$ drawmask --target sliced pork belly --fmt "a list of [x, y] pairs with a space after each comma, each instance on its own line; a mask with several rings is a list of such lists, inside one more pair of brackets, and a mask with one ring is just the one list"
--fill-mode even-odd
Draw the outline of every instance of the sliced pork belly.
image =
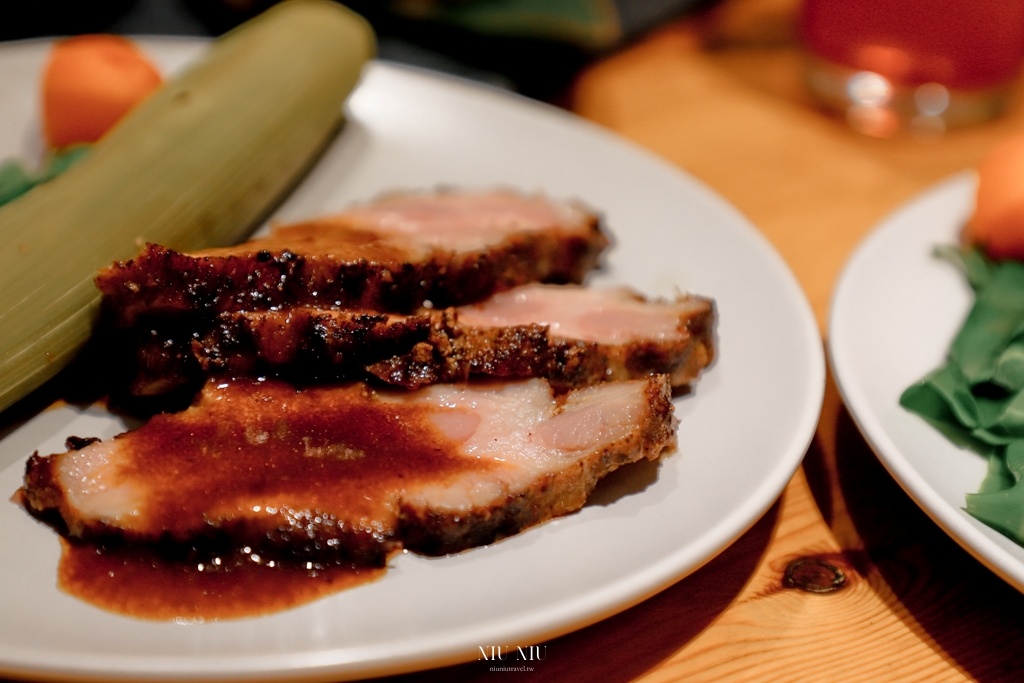
[[104, 295], [105, 314], [114, 326], [132, 326], [140, 315], [197, 314], [208, 316], [227, 311], [270, 310], [284, 305], [408, 312], [429, 301], [438, 306], [456, 305], [481, 300], [496, 292], [534, 281], [578, 282], [593, 268], [608, 242], [596, 216], [573, 204], [501, 191], [474, 193], [396, 194], [332, 217], [276, 227], [269, 236], [236, 246], [186, 254], [150, 244], [134, 259], [112, 265], [100, 272], [95, 282]]
[[158, 415], [141, 428], [104, 442], [69, 441], [70, 452], [29, 458], [21, 500], [30, 511], [44, 517], [59, 514], [71, 538], [126, 541], [213, 549], [247, 548], [259, 558], [307, 557], [380, 564], [401, 546], [427, 554], [444, 554], [491, 542], [582, 506], [599, 478], [623, 464], [660, 455], [673, 445], [675, 425], [667, 380], [659, 377], [582, 389], [556, 398], [545, 380], [479, 386], [440, 385], [414, 392], [380, 392], [361, 384], [303, 389], [275, 381], [239, 380], [208, 384], [192, 407], [182, 413]]
[[129, 370], [128, 393], [135, 396], [155, 396], [199, 388], [207, 375], [250, 376], [273, 375], [306, 381], [363, 379], [367, 377], [366, 367], [385, 359], [409, 353], [416, 345], [444, 332], [445, 327], [434, 328], [441, 323], [442, 313], [423, 313], [415, 315], [386, 314], [298, 307], [281, 310], [221, 314], [210, 326], [184, 324], [175, 320], [138, 327], [124, 333], [118, 346], [123, 347], [119, 365], [134, 357], [134, 367]]
[[391, 384], [414, 388], [440, 382], [459, 382], [474, 377], [545, 377], [561, 388], [667, 373], [674, 388], [692, 383], [714, 357], [714, 313], [712, 301], [696, 296], [682, 296], [671, 302], [646, 300], [628, 288], [590, 289], [575, 286], [529, 285], [495, 296], [482, 304], [406, 316], [305, 308], [222, 314], [210, 332], [194, 336], [173, 331], [167, 334], [141, 332], [137, 350], [138, 372], [132, 387], [135, 395], [152, 395], [200, 380], [203, 374], [248, 375], [273, 375], [308, 381], [364, 378], [370, 375]]
[[452, 382], [478, 376], [509, 377], [545, 377], [560, 386], [581, 386], [602, 382], [665, 374], [674, 388], [692, 383], [714, 358], [714, 309], [710, 299], [685, 295], [672, 302], [647, 300], [629, 288], [604, 289], [535, 284], [498, 294], [483, 303], [456, 308], [455, 324], [449, 339], [433, 342], [429, 355], [422, 344], [410, 353], [380, 361], [369, 368], [370, 373], [387, 382], [412, 387], [435, 382]]

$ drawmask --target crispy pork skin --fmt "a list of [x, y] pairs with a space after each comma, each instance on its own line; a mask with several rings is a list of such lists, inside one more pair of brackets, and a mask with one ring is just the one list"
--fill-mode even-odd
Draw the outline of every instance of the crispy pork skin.
[[579, 389], [557, 398], [543, 379], [488, 385], [438, 385], [415, 392], [377, 392], [363, 384], [301, 389], [275, 380], [240, 380], [208, 383], [193, 406], [182, 413], [158, 415], [141, 428], [106, 441], [77, 440], [66, 453], [30, 457], [20, 498], [30, 511], [42, 517], [58, 514], [71, 538], [136, 542], [174, 547], [222, 549], [245, 548], [258, 562], [287, 557], [321, 558], [380, 565], [401, 546], [425, 554], [449, 553], [488, 543], [581, 507], [600, 477], [628, 462], [657, 458], [674, 444], [675, 426], [667, 379], [659, 377]]
[[127, 388], [130, 395], [151, 397], [186, 390], [196, 391], [208, 375], [247, 376], [273, 375], [311, 383], [368, 378], [366, 368], [385, 359], [408, 354], [416, 345], [431, 339], [439, 342], [448, 329], [440, 312], [407, 315], [297, 307], [280, 310], [220, 314], [211, 325], [186, 324], [179, 320], [163, 321], [117, 333], [123, 352], [117, 361], [120, 366], [133, 361], [134, 367], [128, 369]]
[[101, 270], [95, 282], [103, 294], [106, 317], [114, 327], [131, 327], [140, 316], [186, 315], [211, 317], [222, 312], [268, 310], [284, 306], [301, 306], [408, 312], [428, 301], [440, 307], [479, 301], [497, 292], [534, 281], [580, 282], [609, 243], [596, 216], [573, 204], [503, 191], [472, 193], [396, 194], [336, 216], [276, 227], [269, 236], [236, 246], [187, 254], [150, 244], [135, 258]]
[[136, 353], [138, 369], [131, 390], [138, 395], [157, 395], [182, 384], [198, 384], [204, 375], [274, 375], [308, 382], [372, 376], [387, 383], [411, 388], [484, 376], [508, 378], [544, 377], [560, 388], [667, 374], [673, 387], [691, 384], [714, 357], [714, 307], [710, 300], [694, 296], [680, 296], [674, 301], [646, 300], [628, 288], [590, 289], [575, 286], [534, 284], [501, 293], [480, 304], [408, 316], [306, 308], [221, 314], [209, 333], [194, 335], [174, 329], [163, 335], [157, 330], [139, 330]]

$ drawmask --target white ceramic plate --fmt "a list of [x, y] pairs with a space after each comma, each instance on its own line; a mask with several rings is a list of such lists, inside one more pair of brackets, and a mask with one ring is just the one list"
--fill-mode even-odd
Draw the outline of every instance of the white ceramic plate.
[[975, 177], [967, 172], [935, 186], [881, 223], [850, 259], [839, 282], [832, 304], [829, 334], [830, 359], [840, 391], [856, 423], [889, 471], [927, 514], [967, 550], [1017, 588], [1024, 591], [1024, 549], [964, 512], [965, 494], [977, 491], [987, 469], [984, 457], [956, 447], [922, 419], [897, 405], [903, 390], [943, 363], [952, 341], [974, 299], [963, 275], [952, 265], [933, 256], [934, 246], [957, 243], [960, 230], [973, 210]]
[[[0, 506], [0, 672], [46, 677], [170, 679], [344, 679], [404, 671], [475, 659], [482, 645], [528, 645], [589, 624], [639, 602], [699, 567], [745, 531], [775, 500], [800, 461], [814, 431], [823, 393], [824, 365], [820, 338], [805, 298], [781, 259], [741, 215], [697, 181], [617, 138], [566, 113], [495, 90], [415, 70], [379, 63], [371, 65], [350, 103], [350, 122], [338, 142], [278, 214], [285, 219], [323, 213], [395, 188], [511, 186], [581, 200], [603, 212], [617, 240], [607, 267], [593, 281], [630, 284], [653, 295], [689, 291], [715, 296], [720, 314], [720, 358], [691, 396], [675, 401], [680, 425], [678, 452], [665, 459], [645, 490], [629, 492], [630, 482], [601, 502], [500, 543], [447, 558], [397, 557], [384, 579], [271, 617], [203, 624], [147, 623], [106, 613], [59, 592], [54, 584], [59, 552], [57, 536], [11, 503]], [[7, 497], [19, 486], [25, 459], [34, 450], [57, 452], [67, 434], [111, 436], [121, 425], [99, 409], [46, 411], [0, 442], [0, 496]], [[26, 44], [0, 47], [0, 103], [21, 109], [1, 112], [4, 130], [30, 130], [32, 90], [45, 46]], [[145, 44], [167, 64], [195, 53], [195, 44], [152, 40]], [[18, 138], [1, 152], [17, 152]]]

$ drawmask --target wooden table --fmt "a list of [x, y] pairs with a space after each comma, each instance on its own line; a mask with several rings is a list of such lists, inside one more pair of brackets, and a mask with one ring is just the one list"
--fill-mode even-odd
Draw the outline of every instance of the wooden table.
[[[919, 510], [882, 467], [856, 429], [830, 378], [816, 435], [800, 469], [770, 512], [724, 553], [666, 591], [606, 621], [547, 643], [547, 657], [530, 672], [490, 673], [485, 665], [472, 664], [397, 678], [412, 681], [528, 680], [662, 683], [672, 681], [1024, 681], [1024, 598], [955, 544]], [[927, 141], [909, 137], [879, 140], [858, 135], [812, 106], [801, 84], [802, 55], [791, 38], [791, 0], [734, 0], [719, 7], [713, 15], [674, 24], [593, 66], [579, 78], [572, 105], [576, 112], [660, 154], [709, 184], [746, 214], [779, 249], [805, 290], [824, 334], [832, 288], [851, 251], [879, 219], [918, 192], [947, 175], [975, 165], [997, 140], [1024, 128], [1024, 102], [1015, 104], [1003, 119]], [[784, 573], [792, 560], [805, 557], [825, 560], [845, 573], [842, 589], [822, 595], [783, 585]]]

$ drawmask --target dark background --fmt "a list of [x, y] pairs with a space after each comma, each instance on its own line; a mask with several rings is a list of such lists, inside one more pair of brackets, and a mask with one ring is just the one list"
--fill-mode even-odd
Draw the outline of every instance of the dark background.
[[[372, 22], [379, 38], [379, 56], [384, 59], [421, 66], [477, 80], [543, 100], [560, 103], [579, 69], [602, 54], [563, 42], [517, 37], [484, 36], [445, 26], [400, 18], [388, 12], [385, 0], [354, 0], [344, 2]], [[274, 0], [59, 0], [38, 0], [19, 4], [16, 11], [9, 3], [0, 20], [0, 40], [93, 33], [115, 33], [131, 35], [184, 35], [217, 36], [268, 7]], [[709, 0], [615, 0], [615, 5], [625, 42], [632, 39], [656, 25], [697, 6], [707, 4]]]

